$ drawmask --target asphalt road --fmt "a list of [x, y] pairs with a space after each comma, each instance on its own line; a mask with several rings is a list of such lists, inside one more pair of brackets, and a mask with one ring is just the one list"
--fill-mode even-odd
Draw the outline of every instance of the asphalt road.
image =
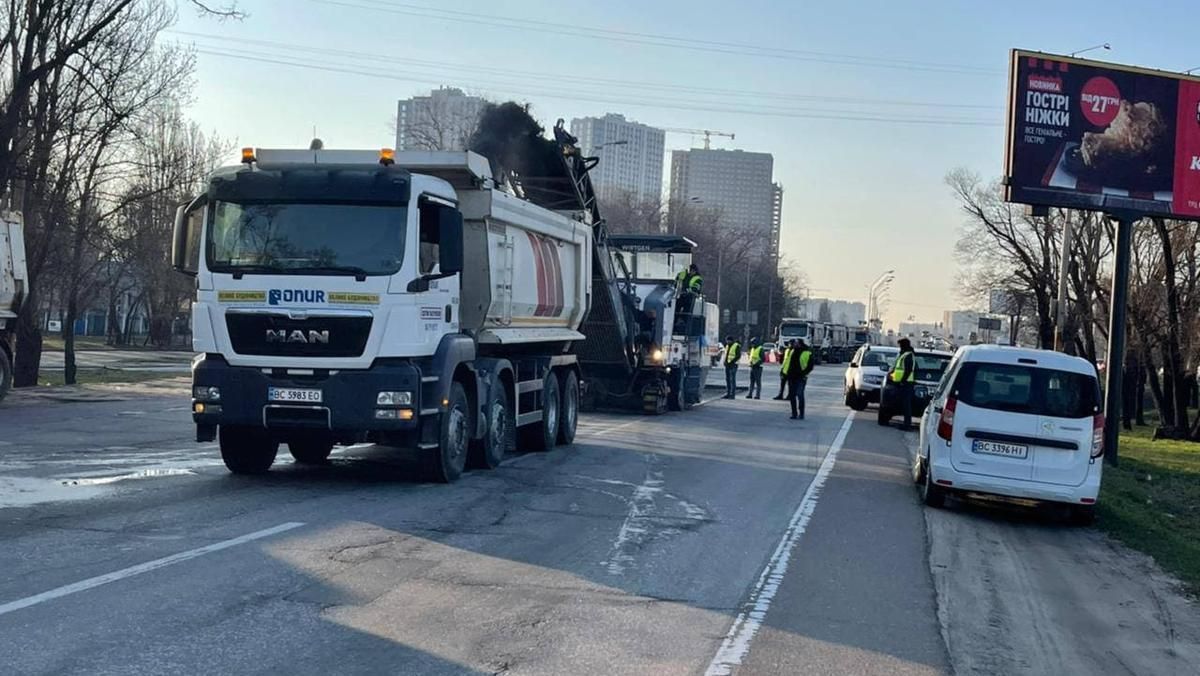
[[[952, 658], [943, 639], [952, 587], [931, 575], [926, 522], [906, 473], [906, 436], [842, 407], [839, 367], [819, 367], [810, 382], [807, 420], [789, 421], [784, 401], [712, 400], [692, 411], [660, 417], [593, 415], [582, 418], [576, 444], [544, 454], [514, 454], [498, 470], [471, 472], [453, 486], [419, 483], [412, 456], [388, 448], [358, 447], [338, 451], [328, 467], [293, 466], [284, 451], [270, 475], [247, 479], [226, 474], [213, 446], [192, 443], [185, 389], [132, 391], [100, 401], [65, 403], [18, 398], [0, 408], [0, 620], [5, 673], [574, 674], [923, 674], [950, 673]], [[957, 644], [955, 665], [976, 648]], [[767, 373], [767, 397], [778, 375]]]

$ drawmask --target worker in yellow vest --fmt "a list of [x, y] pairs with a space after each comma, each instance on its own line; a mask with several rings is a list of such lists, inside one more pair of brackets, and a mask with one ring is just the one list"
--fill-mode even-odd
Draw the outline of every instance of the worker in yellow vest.
[[794, 340], [790, 340], [785, 343], [785, 347], [781, 361], [780, 380], [779, 392], [774, 400], [783, 400], [785, 397], [788, 369], [794, 347]]
[[916, 361], [915, 352], [908, 338], [901, 338], [898, 342], [899, 354], [889, 375], [892, 385], [897, 387], [904, 424], [904, 429], [912, 429], [912, 407], [916, 374]]
[[787, 395], [791, 408], [791, 419], [803, 420], [805, 412], [805, 390], [808, 377], [815, 365], [815, 359], [812, 351], [803, 339], [798, 339], [792, 351], [789, 363], [785, 364], [787, 371], [788, 391]]
[[724, 398], [729, 399], [735, 398], [737, 372], [742, 350], [739, 342], [732, 336], [728, 336], [726, 342], [724, 362], [725, 367], [727, 392]]
[[749, 389], [746, 399], [761, 399], [762, 375], [764, 359], [764, 352], [759, 342], [758, 338], [752, 338], [750, 342], [751, 347], [749, 351], [750, 379]]

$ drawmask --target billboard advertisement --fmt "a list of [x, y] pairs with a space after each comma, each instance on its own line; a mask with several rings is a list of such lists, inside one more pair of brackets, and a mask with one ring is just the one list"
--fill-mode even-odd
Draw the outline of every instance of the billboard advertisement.
[[1192, 220], [1200, 219], [1200, 78], [1035, 52], [1013, 50], [1010, 73], [1007, 151], [1005, 166], [1006, 200], [1027, 204], [1098, 210], [1124, 210]]

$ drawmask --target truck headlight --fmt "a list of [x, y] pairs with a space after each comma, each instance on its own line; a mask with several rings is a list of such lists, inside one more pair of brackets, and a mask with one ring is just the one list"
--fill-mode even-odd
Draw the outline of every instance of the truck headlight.
[[412, 393], [408, 391], [380, 391], [377, 396], [377, 406], [412, 406]]
[[660, 349], [655, 349], [651, 354], [651, 359], [652, 361], [661, 363], [663, 361], [664, 355], [663, 351]]
[[193, 386], [193, 398], [200, 401], [220, 401], [221, 396], [219, 387], [213, 386]]

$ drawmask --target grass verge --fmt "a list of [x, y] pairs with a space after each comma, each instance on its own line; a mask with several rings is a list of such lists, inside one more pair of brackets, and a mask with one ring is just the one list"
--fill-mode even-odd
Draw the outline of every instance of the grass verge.
[[1164, 440], [1151, 441], [1152, 427], [1123, 433], [1120, 440], [1120, 467], [1105, 467], [1099, 505], [1099, 527], [1126, 544], [1150, 555], [1164, 568], [1177, 576], [1188, 585], [1192, 594], [1200, 594], [1200, 443]]

